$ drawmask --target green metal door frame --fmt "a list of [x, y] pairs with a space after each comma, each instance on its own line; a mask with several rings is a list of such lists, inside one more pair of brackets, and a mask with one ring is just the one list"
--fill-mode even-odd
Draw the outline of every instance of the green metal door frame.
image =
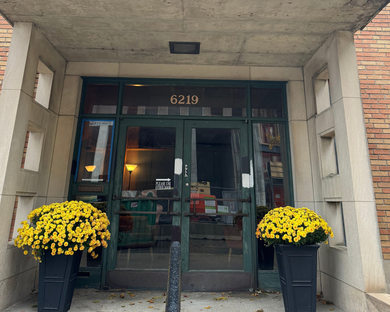
[[[122, 130], [127, 126], [156, 126], [178, 127], [183, 130], [177, 131], [176, 153], [175, 158], [183, 159], [185, 157], [190, 157], [190, 153], [183, 147], [185, 126], [195, 122], [199, 124], [204, 123], [213, 126], [225, 124], [225, 128], [231, 128], [231, 124], [240, 123], [245, 129], [246, 133], [245, 141], [247, 145], [246, 152], [250, 162], [253, 163], [253, 149], [252, 124], [257, 123], [274, 123], [284, 125], [286, 144], [286, 158], [288, 170], [289, 194], [289, 204], [294, 204], [288, 120], [286, 88], [286, 82], [253, 81], [239, 80], [161, 79], [136, 78], [83, 77], [83, 86], [73, 159], [69, 191], [69, 200], [73, 200], [75, 196], [90, 195], [107, 195], [107, 213], [111, 221], [110, 229], [113, 235], [108, 248], [102, 252], [101, 273], [101, 285], [105, 286], [105, 276], [109, 269], [115, 267], [117, 233], [119, 217], [113, 213], [117, 208], [112, 200], [113, 195], [120, 195], [120, 188], [118, 182], [122, 183], [122, 178], [126, 132]], [[233, 87], [246, 86], [246, 117], [209, 117], [175, 116], [129, 115], [122, 115], [122, 107], [124, 87], [127, 84], [140, 84], [182, 86], [216, 86]], [[74, 180], [78, 149], [81, 138], [81, 126], [84, 119], [105, 120], [109, 119], [115, 121], [115, 132], [112, 147], [112, 167], [110, 181], [104, 188], [104, 193], [85, 193], [78, 191], [78, 184]], [[84, 113], [87, 85], [96, 83], [101, 84], [119, 84], [117, 109], [115, 114], [88, 114]], [[252, 87], [261, 88], [276, 88], [281, 90], [283, 101], [283, 117], [276, 118], [270, 117], [252, 117], [251, 110], [251, 91]], [[250, 214], [250, 218], [244, 218], [244, 229], [243, 237], [248, 243], [244, 247], [247, 251], [252, 251], [252, 255], [244, 254], [244, 257], [249, 257], [251, 261], [244, 261], [244, 272], [252, 272], [257, 276], [256, 252], [257, 248], [256, 240], [252, 237], [256, 226], [254, 188], [244, 190], [252, 199], [252, 204], [246, 204], [246, 209]], [[180, 225], [181, 219], [177, 216], [174, 220], [174, 225]], [[175, 206], [178, 212], [180, 207]], [[180, 201], [175, 203], [180, 206]], [[181, 193], [181, 197], [187, 197]], [[183, 185], [179, 186], [180, 191]], [[178, 180], [182, 183], [182, 179]]]

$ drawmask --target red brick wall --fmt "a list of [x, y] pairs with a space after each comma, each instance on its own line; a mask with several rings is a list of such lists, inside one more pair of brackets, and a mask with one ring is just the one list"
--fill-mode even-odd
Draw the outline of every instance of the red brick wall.
[[355, 34], [355, 40], [360, 80], [361, 94], [363, 104], [373, 178], [373, 182], [375, 194], [382, 249], [384, 259], [390, 259], [390, 96], [389, 92], [390, 88], [390, 4], [383, 11], [379, 13], [365, 29]]
[[9, 50], [13, 30], [11, 26], [0, 16], [0, 94], [1, 92], [3, 79]]

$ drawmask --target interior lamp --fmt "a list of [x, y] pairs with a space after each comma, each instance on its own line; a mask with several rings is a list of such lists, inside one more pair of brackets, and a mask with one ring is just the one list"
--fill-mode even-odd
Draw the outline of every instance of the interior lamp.
[[85, 166], [85, 169], [89, 172], [93, 172], [95, 170], [96, 166], [97, 165], [88, 165], [90, 166]]
[[125, 165], [127, 169], [130, 173], [136, 169], [137, 165], [127, 164]]
[[130, 190], [130, 184], [132, 170], [133, 171], [136, 169], [137, 165], [129, 164], [125, 164], [126, 168], [129, 172], [129, 179], [128, 190]]

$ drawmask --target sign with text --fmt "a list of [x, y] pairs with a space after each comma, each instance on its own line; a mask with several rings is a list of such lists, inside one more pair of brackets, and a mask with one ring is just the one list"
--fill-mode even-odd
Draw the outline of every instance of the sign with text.
[[167, 179], [156, 179], [155, 188], [157, 190], [162, 190], [171, 189], [171, 179], [169, 178], [165, 178]]

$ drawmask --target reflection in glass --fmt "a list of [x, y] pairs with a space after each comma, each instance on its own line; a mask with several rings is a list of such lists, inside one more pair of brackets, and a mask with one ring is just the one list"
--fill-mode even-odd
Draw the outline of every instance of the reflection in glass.
[[251, 97], [252, 117], [259, 117], [276, 118], [283, 117], [282, 89], [278, 88], [251, 88]]
[[94, 120], [83, 120], [82, 133], [79, 152], [78, 171], [76, 176], [77, 182], [108, 182], [109, 178], [111, 159], [111, 152], [113, 136], [114, 121]]
[[[176, 137], [175, 128], [127, 127], [125, 161], [123, 171], [122, 193], [121, 210], [131, 212], [125, 215], [120, 215], [119, 219], [117, 257], [116, 268], [147, 269], [167, 269], [169, 264], [169, 253], [172, 236], [172, 216], [165, 213], [173, 210], [173, 202], [170, 200], [160, 199], [165, 197], [170, 198], [176, 194], [174, 180], [175, 143]], [[136, 212], [157, 212], [157, 214], [142, 214]]]
[[[255, 180], [256, 212], [257, 210], [257, 223], [259, 223], [264, 215], [271, 209], [288, 205], [289, 194], [287, 170], [286, 155], [286, 148], [284, 126], [280, 124], [260, 123], [255, 123], [253, 127], [254, 170]], [[265, 247], [263, 241], [258, 240], [258, 266], [260, 270], [271, 270], [276, 269], [276, 261], [274, 261], [274, 251], [273, 247]]]
[[[224, 216], [200, 215], [207, 213], [235, 213], [242, 212], [242, 206], [240, 202], [227, 200], [241, 198], [241, 175], [240, 131], [236, 129], [192, 129], [191, 184], [191, 195], [190, 212], [195, 212], [201, 214], [190, 218], [190, 247], [189, 269], [194, 270], [243, 270], [242, 218], [228, 215]], [[227, 199], [219, 201], [215, 199]]]
[[159, 86], [137, 85], [126, 85], [124, 89], [124, 96], [122, 113], [130, 115], [168, 115], [191, 116], [231, 116], [246, 117], [246, 111], [245, 88], [223, 87], [206, 87], [184, 86]]
[[86, 94], [84, 110], [84, 114], [116, 114], [117, 103], [118, 99], [119, 86], [114, 84], [89, 84], [86, 89]]

